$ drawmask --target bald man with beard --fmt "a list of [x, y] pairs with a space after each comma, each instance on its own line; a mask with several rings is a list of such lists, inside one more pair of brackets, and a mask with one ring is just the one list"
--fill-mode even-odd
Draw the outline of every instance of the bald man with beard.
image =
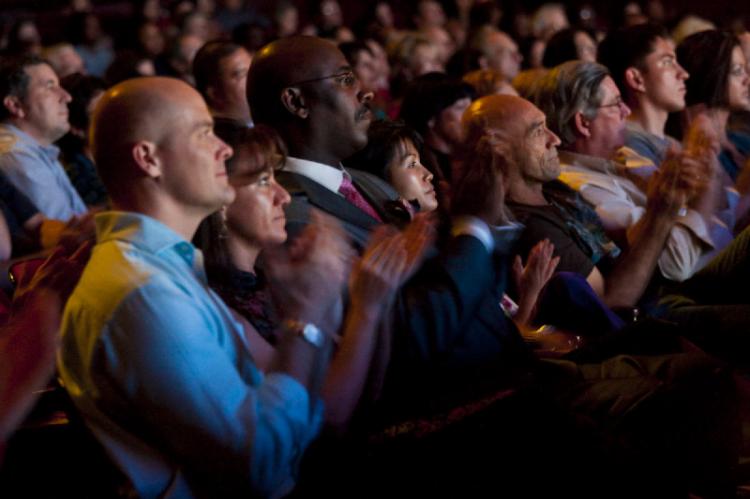
[[283, 316], [296, 319], [281, 328], [277, 359], [265, 373], [260, 372], [251, 355], [242, 328], [222, 301], [208, 288], [200, 252], [189, 242], [202, 219], [234, 199], [234, 189], [228, 184], [224, 162], [233, 151], [213, 134], [213, 121], [205, 102], [195, 90], [177, 79], [143, 78], [120, 83], [105, 94], [92, 119], [93, 150], [101, 177], [110, 194], [113, 210], [97, 215], [97, 243], [79, 285], [68, 302], [63, 319], [59, 372], [65, 386], [90, 428], [141, 497], [187, 497], [282, 496], [293, 488], [301, 454], [320, 429], [321, 407], [318, 396], [330, 349], [330, 340], [315, 324], [323, 326], [321, 314], [337, 296], [344, 272], [343, 243], [322, 231], [300, 247], [294, 262], [279, 261], [294, 282], [281, 281], [282, 294]]

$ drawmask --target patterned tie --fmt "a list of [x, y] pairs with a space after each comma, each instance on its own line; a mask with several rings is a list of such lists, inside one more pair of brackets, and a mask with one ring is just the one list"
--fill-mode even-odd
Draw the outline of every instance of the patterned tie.
[[366, 213], [381, 223], [382, 219], [371, 205], [359, 192], [353, 184], [350, 178], [344, 174], [342, 183], [339, 188], [339, 193], [341, 193], [346, 200]]

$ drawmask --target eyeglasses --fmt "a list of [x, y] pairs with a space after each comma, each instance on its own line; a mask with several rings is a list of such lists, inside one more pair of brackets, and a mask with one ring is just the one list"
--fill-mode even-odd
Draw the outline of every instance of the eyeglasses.
[[615, 101], [609, 104], [603, 104], [598, 106], [598, 108], [607, 108], [611, 107], [620, 108], [625, 105], [624, 101], [622, 100], [621, 96], [618, 96]]
[[299, 81], [288, 85], [289, 86], [296, 86], [304, 84], [317, 82], [322, 81], [329, 79], [334, 79], [343, 87], [348, 88], [352, 87], [357, 83], [358, 79], [352, 70], [347, 71], [323, 77]]

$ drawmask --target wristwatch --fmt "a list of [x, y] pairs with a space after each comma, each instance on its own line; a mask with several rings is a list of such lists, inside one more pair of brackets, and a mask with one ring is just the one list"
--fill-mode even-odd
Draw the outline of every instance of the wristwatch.
[[291, 319], [288, 319], [283, 321], [282, 325], [284, 329], [300, 337], [310, 344], [318, 348], [324, 347], [325, 339], [325, 333], [313, 324]]

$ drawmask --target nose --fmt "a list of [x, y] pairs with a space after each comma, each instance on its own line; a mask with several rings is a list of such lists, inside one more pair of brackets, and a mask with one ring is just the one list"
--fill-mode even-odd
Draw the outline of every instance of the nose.
[[427, 182], [431, 182], [434, 176], [432, 172], [422, 165], [421, 166], [422, 172], [424, 180]]
[[232, 148], [222, 140], [216, 137], [219, 143], [219, 147], [217, 152], [217, 156], [220, 160], [225, 161], [231, 157], [234, 152]]
[[372, 101], [374, 97], [374, 96], [373, 92], [369, 91], [365, 92], [360, 90], [357, 96], [360, 103], [368, 103]]
[[72, 99], [71, 95], [62, 87], [58, 87], [62, 99], [64, 103], [69, 103], [73, 100]]
[[683, 81], [688, 79], [689, 78], [689, 74], [681, 65], [677, 64], [678, 72], [678, 79], [683, 80]]
[[547, 146], [549, 148], [558, 146], [562, 143], [561, 142], [560, 138], [553, 132], [551, 130], [547, 128], [548, 137], [548, 141]]
[[624, 101], [621, 104], [620, 108], [622, 120], [626, 118], [631, 114], [631, 110], [630, 109]]
[[284, 187], [277, 183], [274, 178], [273, 185], [275, 190], [274, 194], [274, 199], [277, 204], [284, 206], [289, 204], [291, 200], [290, 194], [288, 192]]

